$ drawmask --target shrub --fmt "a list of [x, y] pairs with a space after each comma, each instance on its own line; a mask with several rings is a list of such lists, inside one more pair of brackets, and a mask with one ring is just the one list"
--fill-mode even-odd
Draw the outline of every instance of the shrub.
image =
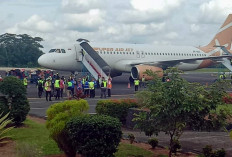
[[119, 119], [122, 123], [123, 124], [125, 124], [127, 115], [129, 108], [139, 107], [135, 100], [131, 99], [123, 99], [121, 100], [101, 100], [97, 102], [96, 111], [99, 115], [100, 114], [111, 116]]
[[226, 155], [226, 153], [224, 149], [223, 148], [214, 152], [215, 156], [216, 157], [225, 157]]
[[211, 145], [207, 145], [202, 149], [203, 151], [203, 155], [206, 157], [211, 157], [213, 153], [212, 146]]
[[228, 104], [232, 104], [232, 93], [228, 93], [227, 95], [223, 97], [223, 99], [224, 103]]
[[154, 138], [152, 138], [148, 140], [148, 145], [149, 143], [152, 147], [152, 149], [155, 149], [156, 146], [158, 146], [158, 139]]
[[177, 140], [173, 140], [171, 152], [176, 154], [177, 150], [181, 148], [181, 145], [179, 141]]
[[7, 119], [7, 118], [9, 114], [8, 112], [7, 114], [3, 116], [3, 114], [4, 113], [0, 114], [0, 144], [3, 144], [9, 142], [5, 140], [11, 136], [5, 136], [5, 134], [11, 130], [12, 129], [14, 128], [12, 127], [10, 127], [6, 128], [6, 126], [12, 122], [11, 120]]
[[82, 99], [80, 100], [69, 100], [62, 102], [54, 104], [48, 108], [47, 113], [47, 118], [46, 127], [48, 128], [50, 136], [58, 145], [59, 148], [64, 151], [67, 156], [72, 157], [70, 156], [75, 156], [76, 152], [76, 148], [72, 144], [72, 142], [69, 137], [66, 130], [65, 131], [66, 124], [72, 117], [81, 115], [86, 111], [87, 111], [89, 107], [87, 101]]
[[67, 129], [70, 137], [78, 152], [79, 153], [87, 157], [99, 156], [104, 157], [112, 156], [117, 150], [117, 145], [118, 147], [121, 137], [122, 134], [121, 129], [121, 124], [118, 120], [118, 119], [108, 116], [98, 115], [85, 115], [83, 116], [78, 116], [71, 119], [67, 124]]
[[26, 96], [26, 90], [22, 82], [18, 78], [14, 77], [7, 77], [2, 81], [0, 83], [0, 92], [5, 96], [0, 98], [0, 110], [4, 112], [4, 114], [10, 112], [9, 118], [17, 125], [19, 125], [25, 120], [28, 113], [30, 109], [29, 103]]
[[128, 137], [131, 145], [134, 141], [135, 139], [135, 138], [134, 134], [128, 134]]
[[224, 149], [223, 148], [219, 150], [213, 151], [212, 146], [211, 145], [207, 145], [202, 149], [203, 151], [203, 156], [206, 157], [225, 157], [226, 153]]

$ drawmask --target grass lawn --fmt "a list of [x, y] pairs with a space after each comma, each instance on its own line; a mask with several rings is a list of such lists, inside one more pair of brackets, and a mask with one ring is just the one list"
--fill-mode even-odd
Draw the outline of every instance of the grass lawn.
[[23, 123], [27, 126], [20, 128], [16, 128], [10, 131], [10, 135], [11, 135], [14, 141], [16, 141], [17, 145], [20, 145], [20, 143], [32, 145], [36, 145], [42, 152], [43, 155], [60, 154], [59, 148], [58, 148], [56, 143], [50, 138], [49, 137], [49, 133], [45, 126], [45, 124], [40, 124], [28, 119]]
[[[46, 155], [61, 154], [57, 145], [53, 140], [49, 138], [49, 133], [45, 126], [45, 124], [41, 124], [28, 119], [23, 123], [27, 126], [20, 128], [15, 128], [8, 133], [12, 136], [12, 138], [15, 142], [16, 140], [16, 144], [19, 145], [23, 143], [24, 146], [26, 144], [30, 146], [35, 146], [41, 150], [42, 151], [42, 155]], [[148, 157], [152, 156], [152, 152], [143, 149], [132, 145], [126, 144], [121, 143], [118, 152], [114, 155], [117, 157], [137, 156], [141, 156]], [[23, 150], [26, 151], [31, 151], [29, 150]], [[27, 148], [30, 149], [30, 147]]]

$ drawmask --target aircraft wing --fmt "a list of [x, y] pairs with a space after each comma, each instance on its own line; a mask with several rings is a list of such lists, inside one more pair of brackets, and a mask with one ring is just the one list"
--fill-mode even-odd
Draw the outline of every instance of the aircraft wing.
[[148, 62], [139, 61], [137, 60], [129, 61], [126, 63], [132, 65], [130, 66], [142, 65], [140, 64], [147, 65], [151, 65], [160, 67], [164, 69], [171, 66], [175, 66], [181, 63], [187, 63], [192, 64], [190, 63], [194, 64], [197, 62], [195, 61], [203, 60], [207, 60], [207, 59], [217, 62], [223, 62], [224, 57], [225, 58], [230, 58], [228, 59], [232, 58], [232, 55], [231, 55], [225, 54], [227, 55], [217, 56], [212, 56], [196, 58], [182, 59], [171, 60], [171, 59], [162, 61]]

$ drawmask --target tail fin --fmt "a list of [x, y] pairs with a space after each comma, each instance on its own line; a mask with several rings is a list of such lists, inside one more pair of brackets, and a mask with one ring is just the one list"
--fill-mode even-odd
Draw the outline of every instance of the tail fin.
[[206, 47], [212, 47], [216, 45], [220, 46], [224, 46], [227, 47], [225, 48], [229, 50], [231, 49], [232, 39], [232, 14], [229, 14], [227, 18], [223, 24], [220, 28], [218, 32], [213, 39]]

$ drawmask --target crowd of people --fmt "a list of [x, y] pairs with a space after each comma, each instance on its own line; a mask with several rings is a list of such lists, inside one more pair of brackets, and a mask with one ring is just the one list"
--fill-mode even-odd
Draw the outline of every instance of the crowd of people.
[[[77, 78], [73, 75], [72, 75], [67, 79], [63, 76], [60, 77], [58, 73], [56, 75], [50, 76], [45, 79], [43, 79], [43, 77], [38, 78], [38, 80], [36, 84], [38, 91], [38, 97], [41, 98], [43, 94], [43, 92], [45, 92], [45, 96], [47, 101], [52, 101], [52, 97], [53, 97], [57, 100], [62, 99], [65, 92], [68, 99], [76, 98], [78, 98], [76, 99], [89, 97], [90, 98], [95, 98], [95, 91], [96, 87], [101, 89], [101, 93], [100, 97], [102, 98], [106, 98], [106, 96], [111, 97], [112, 79], [109, 75], [108, 80], [105, 80], [105, 78], [99, 76], [97, 80], [93, 79], [95, 78], [91, 78], [88, 74], [85, 76], [81, 78]], [[27, 86], [26, 84], [23, 85]]]

